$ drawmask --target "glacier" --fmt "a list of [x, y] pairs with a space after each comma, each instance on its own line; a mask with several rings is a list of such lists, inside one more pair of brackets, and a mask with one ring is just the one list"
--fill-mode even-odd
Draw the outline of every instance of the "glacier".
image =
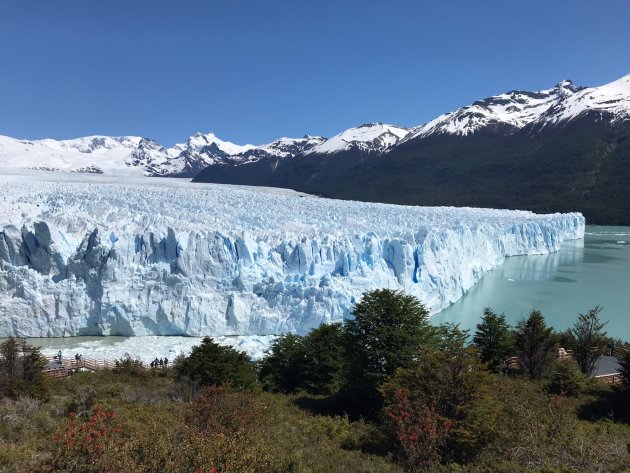
[[400, 289], [419, 298], [434, 314], [457, 300], [507, 256], [555, 252], [563, 240], [583, 238], [586, 220], [578, 213], [540, 215], [525, 211], [441, 207], [418, 207], [324, 199], [288, 190], [209, 184], [193, 184], [185, 180], [37, 172], [0, 174], [0, 336], [54, 337], [92, 335], [266, 336], [287, 332], [303, 334], [320, 324], [341, 321], [351, 316], [352, 307], [365, 291], [380, 288]]

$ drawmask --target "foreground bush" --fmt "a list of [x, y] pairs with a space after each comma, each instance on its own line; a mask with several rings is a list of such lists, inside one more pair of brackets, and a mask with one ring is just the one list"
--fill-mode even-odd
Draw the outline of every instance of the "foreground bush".
[[561, 395], [574, 396], [584, 392], [588, 385], [589, 378], [582, 373], [577, 363], [570, 358], [565, 360], [557, 360], [551, 367], [548, 383], [548, 388], [551, 393]]
[[122, 427], [113, 410], [104, 409], [98, 403], [91, 414], [85, 417], [77, 417], [74, 413], [70, 413], [65, 430], [54, 436], [53, 441], [57, 447], [55, 456], [51, 462], [43, 467], [43, 471], [58, 472], [99, 472], [106, 471], [120, 463], [111, 461], [118, 453], [120, 448], [124, 445], [125, 441], [122, 435]]
[[202, 386], [218, 385], [227, 383], [235, 389], [247, 389], [253, 387], [256, 383], [256, 376], [253, 364], [248, 356], [243, 352], [236, 351], [232, 348], [218, 345], [210, 337], [205, 337], [202, 341], [201, 345], [193, 347], [191, 354], [174, 365], [178, 379], [189, 379]]

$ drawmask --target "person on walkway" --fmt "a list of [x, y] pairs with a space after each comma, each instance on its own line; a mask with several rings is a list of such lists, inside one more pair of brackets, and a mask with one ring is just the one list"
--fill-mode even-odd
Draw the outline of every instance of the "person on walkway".
[[159, 360], [156, 358], [158, 357], [156, 357], [153, 363], [154, 363], [154, 367], [157, 368], [159, 363]]
[[610, 356], [614, 356], [614, 352], [616, 348], [616, 345], [614, 341], [613, 341], [609, 344], [610, 352]]
[[155, 364], [153, 360], [150, 364], [150, 367], [153, 368], [155, 367]]
[[57, 355], [59, 363], [63, 362], [62, 361], [62, 350], [59, 350]]
[[163, 360], [164, 359], [160, 358], [159, 363], [160, 368], [164, 367], [163, 366]]
[[164, 360], [164, 364], [165, 368], [167, 367], [168, 363], [168, 358], [165, 357]]

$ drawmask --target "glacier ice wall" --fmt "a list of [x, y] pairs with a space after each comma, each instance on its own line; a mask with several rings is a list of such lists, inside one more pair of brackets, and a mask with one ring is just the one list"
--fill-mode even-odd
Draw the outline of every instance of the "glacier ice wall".
[[420, 298], [434, 314], [458, 299], [488, 271], [501, 264], [506, 256], [555, 252], [563, 240], [583, 238], [585, 221], [580, 213], [539, 215], [528, 212], [484, 209], [416, 207], [322, 199], [289, 191], [190, 183], [182, 181], [141, 178], [118, 182], [114, 179], [94, 176], [77, 178], [42, 174], [0, 176], [0, 336], [143, 335], [265, 335], [289, 331], [304, 333], [322, 323], [344, 320], [363, 292], [376, 288], [401, 289]]

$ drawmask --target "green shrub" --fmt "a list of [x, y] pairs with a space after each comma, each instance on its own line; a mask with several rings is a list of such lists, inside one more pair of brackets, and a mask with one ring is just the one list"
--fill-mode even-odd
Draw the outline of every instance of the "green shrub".
[[363, 294], [361, 301], [355, 304], [353, 311], [354, 319], [346, 321], [345, 329], [348, 346], [348, 362], [349, 370], [348, 383], [345, 387], [345, 395], [361, 410], [370, 415], [379, 410], [382, 405], [382, 398], [378, 390], [382, 383], [399, 368], [409, 368], [417, 361], [420, 351], [436, 341], [435, 329], [428, 322], [428, 311], [416, 297], [387, 289], [380, 289]]
[[267, 355], [260, 362], [259, 367], [258, 376], [264, 389], [274, 392], [281, 392], [290, 393], [304, 388], [304, 375], [306, 367], [306, 351], [303, 340], [303, 337], [288, 333], [280, 336], [272, 342]]
[[583, 392], [588, 385], [589, 379], [583, 374], [575, 361], [571, 359], [557, 360], [551, 367], [548, 382], [548, 389], [550, 393], [562, 395], [574, 396]]
[[174, 367], [179, 380], [186, 378], [202, 386], [223, 384], [227, 383], [235, 389], [250, 389], [256, 384], [256, 377], [253, 364], [248, 356], [243, 352], [239, 352], [230, 347], [221, 346], [217, 344], [209, 337], [205, 337], [202, 341], [201, 345], [193, 347], [191, 354]]
[[126, 356], [122, 358], [115, 361], [114, 373], [137, 377], [139, 376], [142, 377], [147, 376], [147, 371], [145, 367], [142, 362], [138, 359], [133, 359], [127, 354]]
[[501, 372], [506, 371], [506, 360], [512, 354], [514, 347], [514, 338], [510, 326], [506, 323], [506, 318], [504, 314], [498, 315], [489, 308], [484, 308], [484, 314], [482, 318], [482, 322], [476, 326], [476, 331], [473, 337], [473, 343], [478, 350], [481, 361], [487, 364], [490, 370], [494, 372]]
[[345, 333], [342, 326], [338, 324], [323, 325], [311, 331], [303, 340], [305, 354], [304, 379], [304, 389], [310, 393], [326, 395], [333, 394], [339, 391], [347, 376], [347, 353]]
[[543, 314], [537, 310], [533, 310], [527, 318], [520, 321], [517, 325], [515, 335], [515, 346], [520, 362], [526, 373], [533, 379], [540, 379], [552, 360], [553, 342], [554, 342], [553, 331], [552, 327], [547, 327]]

